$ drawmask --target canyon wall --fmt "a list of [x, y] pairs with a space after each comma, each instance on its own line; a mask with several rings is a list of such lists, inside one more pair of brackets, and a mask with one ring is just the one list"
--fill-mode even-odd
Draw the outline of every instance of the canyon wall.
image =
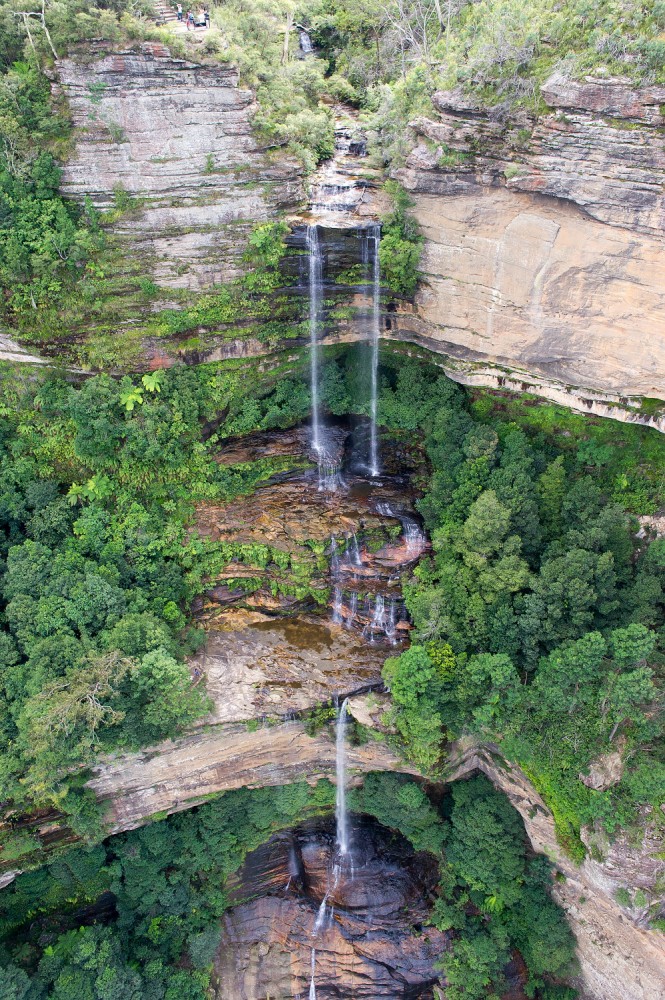
[[[624, 80], [596, 79], [577, 84], [556, 74], [541, 89], [551, 113], [541, 117], [502, 117], [458, 92], [435, 94], [436, 117], [412, 122], [414, 150], [397, 176], [414, 198], [414, 211], [424, 234], [423, 279], [413, 306], [405, 303], [385, 318], [385, 336], [421, 345], [440, 354], [447, 372], [459, 382], [533, 392], [582, 411], [665, 427], [658, 405], [642, 410], [641, 397], [665, 399], [665, 155], [662, 87], [635, 89]], [[161, 44], [145, 43], [135, 50], [60, 61], [57, 73], [74, 117], [76, 146], [62, 178], [65, 193], [107, 209], [127, 194], [135, 199], [113, 225], [112, 234], [143, 273], [164, 288], [205, 288], [238, 275], [250, 225], [285, 212], [293, 219], [306, 202], [299, 165], [278, 151], [261, 149], [252, 131], [253, 96], [240, 88], [234, 68], [175, 60]], [[222, 347], [224, 357], [264, 353], [265, 347], [240, 340]], [[374, 198], [365, 203], [359, 225], [382, 200]]]
[[[618, 887], [642, 888], [652, 895], [665, 871], [665, 861], [658, 856], [659, 843], [648, 827], [641, 844], [628, 844], [621, 840], [578, 865], [567, 857], [557, 843], [553, 815], [520, 768], [503, 759], [497, 746], [463, 742], [450, 746], [442, 776], [448, 783], [482, 772], [506, 795], [520, 814], [532, 849], [549, 857], [559, 874], [553, 884], [553, 894], [565, 911], [577, 940], [583, 995], [592, 1000], [660, 1000], [665, 974], [665, 937], [659, 932], [646, 929], [646, 914], [621, 907], [614, 897]], [[316, 736], [307, 735], [301, 722], [293, 721], [251, 731], [239, 726], [222, 726], [99, 766], [89, 786], [109, 808], [108, 818], [115, 832], [139, 826], [156, 813], [165, 814], [189, 808], [214, 793], [240, 787], [258, 787], [333, 776], [335, 769], [335, 745], [331, 734], [324, 729]], [[370, 770], [413, 771], [382, 742], [371, 742], [348, 749], [348, 766], [355, 782]], [[372, 723], [364, 697], [351, 700], [350, 711], [365, 723]]]
[[541, 118], [501, 119], [458, 92], [439, 93], [433, 98], [439, 117], [412, 122], [415, 147], [398, 177], [415, 198], [414, 210], [424, 234], [423, 279], [413, 312], [406, 311], [397, 320], [397, 334], [449, 354], [463, 374], [486, 384], [488, 375], [529, 382], [532, 390], [563, 402], [572, 388], [591, 390], [570, 399], [579, 409], [594, 408], [578, 398], [603, 396], [618, 408], [632, 402], [626, 396], [665, 398], [665, 198], [664, 87], [637, 91], [618, 79], [577, 84], [555, 75], [542, 88], [544, 100], [556, 110]]
[[148, 278], [165, 287], [197, 290], [233, 278], [241, 271], [240, 259], [251, 227], [302, 201], [303, 193], [299, 165], [291, 159], [261, 148], [251, 129], [251, 119], [256, 107], [252, 93], [239, 87], [237, 70], [220, 64], [202, 65], [173, 57], [162, 44], [151, 42], [130, 50], [60, 60], [57, 67], [59, 85], [66, 95], [74, 125], [75, 152], [64, 167], [62, 192], [80, 201], [87, 197], [97, 209], [122, 209], [110, 234]]

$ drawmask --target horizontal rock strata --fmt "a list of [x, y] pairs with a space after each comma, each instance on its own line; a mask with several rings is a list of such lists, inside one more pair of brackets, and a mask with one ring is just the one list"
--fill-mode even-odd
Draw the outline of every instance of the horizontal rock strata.
[[63, 192], [81, 201], [87, 196], [97, 208], [108, 209], [118, 202], [118, 190], [135, 200], [113, 227], [113, 234], [142, 265], [144, 273], [163, 286], [199, 289], [238, 275], [247, 232], [254, 224], [274, 217], [278, 210], [291, 207], [302, 199], [300, 169], [293, 159], [273, 159], [261, 149], [250, 127], [255, 106], [252, 92], [239, 88], [237, 70], [219, 65], [202, 66], [173, 56], [159, 43], [144, 43], [139, 49], [106, 54], [90, 62], [64, 58], [57, 65], [59, 83], [67, 97], [75, 127], [76, 148], [63, 173]]
[[662, 236], [665, 217], [665, 148], [661, 104], [665, 88], [635, 89], [620, 81], [573, 83], [555, 75], [543, 88], [543, 97], [557, 109], [541, 119], [501, 120], [456, 92], [435, 94], [439, 120], [417, 120], [412, 125], [420, 140], [399, 177], [416, 198], [415, 212], [425, 234], [424, 282], [416, 301], [415, 316], [398, 319], [397, 327], [428, 338], [445, 352], [480, 363], [487, 361], [569, 386], [620, 395], [665, 398], [665, 243]]

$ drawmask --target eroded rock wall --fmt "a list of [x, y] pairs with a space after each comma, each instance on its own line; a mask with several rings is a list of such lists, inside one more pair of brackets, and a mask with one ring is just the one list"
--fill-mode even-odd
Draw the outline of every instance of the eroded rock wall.
[[522, 817], [529, 840], [534, 850], [547, 856], [555, 863], [559, 875], [553, 885], [553, 896], [565, 911], [576, 938], [584, 993], [595, 1000], [660, 1000], [665, 980], [665, 935], [657, 931], [647, 930], [637, 913], [637, 919], [619, 906], [614, 895], [618, 887], [642, 883], [653, 891], [665, 871], [665, 861], [658, 857], [659, 845], [646, 836], [640, 845], [619, 842], [596, 860], [588, 856], [579, 867], [565, 855], [557, 843], [553, 815], [521, 770], [501, 757], [498, 746], [460, 745], [452, 748], [449, 781], [459, 780], [481, 771], [505, 794]]
[[300, 169], [295, 161], [262, 150], [250, 127], [255, 105], [252, 92], [239, 88], [236, 69], [218, 64], [201, 65], [173, 57], [161, 43], [143, 43], [140, 48], [116, 52], [90, 59], [70, 58], [58, 62], [58, 80], [68, 100], [74, 124], [75, 151], [64, 169], [62, 184], [64, 193], [81, 201], [87, 196], [97, 208], [108, 209], [118, 201], [118, 190], [137, 200], [114, 224], [111, 234], [135, 257], [145, 276], [164, 286], [197, 290], [238, 275], [249, 228], [302, 200]]
[[623, 81], [591, 81], [578, 85], [556, 75], [543, 88], [543, 96], [556, 110], [541, 119], [500, 120], [455, 91], [434, 96], [440, 118], [413, 122], [417, 144], [399, 178], [415, 197], [415, 212], [425, 236], [424, 277], [414, 312], [398, 316], [397, 333], [452, 356], [470, 375], [491, 363], [500, 376], [516, 372], [537, 377], [544, 395], [574, 387], [607, 394], [614, 403], [627, 396], [665, 397], [665, 243], [663, 239], [665, 160], [664, 121], [661, 108], [665, 88], [635, 90]]

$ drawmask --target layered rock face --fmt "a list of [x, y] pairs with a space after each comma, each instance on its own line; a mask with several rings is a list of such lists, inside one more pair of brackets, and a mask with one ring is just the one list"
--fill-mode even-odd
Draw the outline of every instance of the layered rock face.
[[658, 852], [662, 845], [654, 829], [650, 830], [645, 816], [646, 833], [641, 844], [629, 844], [620, 838], [613, 845], [596, 843], [594, 852], [579, 866], [568, 858], [557, 843], [553, 816], [543, 800], [520, 769], [501, 758], [498, 746], [459, 745], [451, 748], [449, 780], [458, 780], [481, 771], [505, 794], [522, 817], [529, 841], [536, 852], [544, 854], [553, 861], [559, 874], [552, 887], [553, 896], [565, 911], [576, 938], [583, 995], [598, 1000], [659, 1000], [665, 980], [665, 937], [659, 932], [646, 929], [643, 915], [621, 908], [614, 897], [619, 887], [642, 887], [649, 890], [656, 900], [665, 870], [665, 863]]
[[[235, 893], [251, 900], [231, 909], [223, 918], [221, 943], [215, 962], [218, 1000], [289, 1000], [296, 996], [308, 996], [313, 981], [317, 997], [377, 1000], [414, 1000], [432, 996], [431, 986], [439, 980], [434, 965], [448, 945], [448, 936], [429, 926], [423, 933], [414, 932], [428, 920], [428, 902], [437, 881], [437, 868], [431, 856], [415, 855], [412, 848], [401, 838], [365, 820], [354, 828], [353, 869], [341, 870], [331, 888], [335, 835], [329, 824], [317, 824], [274, 838], [248, 858]], [[327, 909], [320, 907], [326, 897]]]
[[164, 286], [199, 289], [238, 275], [247, 232], [253, 225], [302, 200], [300, 170], [295, 162], [284, 157], [274, 160], [260, 148], [251, 131], [251, 118], [255, 107], [252, 92], [238, 88], [237, 70], [219, 65], [203, 66], [172, 57], [164, 45], [145, 42], [139, 49], [104, 55], [90, 62], [65, 59], [58, 63], [58, 78], [68, 100], [75, 127], [76, 151], [63, 170], [63, 192], [82, 202], [87, 195], [98, 209], [112, 207], [119, 191], [137, 200], [114, 226], [113, 234], [136, 260], [143, 274]]
[[[399, 178], [415, 197], [415, 211], [427, 241], [423, 260], [424, 283], [417, 296], [415, 312], [398, 317], [396, 334], [449, 355], [461, 381], [493, 382], [503, 377], [510, 388], [529, 388], [595, 412], [601, 396], [621, 406], [629, 395], [665, 398], [665, 246], [663, 239], [665, 158], [662, 111], [663, 87], [637, 91], [621, 81], [572, 83], [556, 75], [543, 88], [544, 99], [557, 110], [537, 121], [499, 121], [457, 92], [436, 94], [439, 119], [413, 122], [419, 140]], [[592, 391], [570, 394], [571, 386]]]

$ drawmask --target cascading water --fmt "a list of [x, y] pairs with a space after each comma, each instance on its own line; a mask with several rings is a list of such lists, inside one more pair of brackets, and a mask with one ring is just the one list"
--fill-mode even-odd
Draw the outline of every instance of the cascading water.
[[350, 596], [348, 611], [345, 624], [349, 629], [353, 625], [357, 612], [358, 594], [354, 590]]
[[345, 730], [347, 719], [348, 699], [344, 699], [339, 710], [336, 727], [336, 837], [338, 854], [342, 859], [349, 854], [349, 843], [348, 816], [346, 806], [346, 761]]
[[380, 472], [377, 426], [378, 372], [380, 324], [380, 262], [379, 257], [380, 227], [378, 224], [371, 227], [369, 238], [372, 244], [372, 306], [370, 339], [371, 347], [370, 421], [370, 445], [369, 470], [372, 477], [378, 476]]
[[395, 642], [396, 628], [396, 615], [397, 611], [394, 597], [391, 601], [388, 617], [385, 626], [385, 633], [387, 638], [393, 643]]
[[380, 632], [387, 633], [386, 625], [385, 600], [381, 594], [376, 594], [372, 618], [370, 622], [363, 631], [363, 634], [371, 643], [374, 639], [375, 633]]
[[337, 624], [341, 623], [343, 620], [343, 600], [342, 589], [340, 585], [336, 585], [334, 589], [333, 602], [333, 622]]
[[316, 1000], [315, 974], [316, 960], [316, 953], [313, 947], [311, 954], [311, 976], [309, 992], [309, 1000]]
[[322, 442], [319, 406], [319, 360], [318, 341], [322, 294], [323, 270], [323, 260], [317, 225], [309, 225], [307, 229], [306, 241], [309, 257], [309, 321], [310, 343], [310, 375], [312, 422], [312, 447], [317, 454], [320, 466], [324, 456]]

